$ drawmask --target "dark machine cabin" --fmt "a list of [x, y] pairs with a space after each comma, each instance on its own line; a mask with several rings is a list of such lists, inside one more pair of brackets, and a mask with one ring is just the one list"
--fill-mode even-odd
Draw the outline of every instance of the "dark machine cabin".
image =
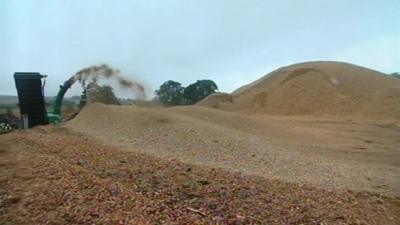
[[39, 125], [43, 125], [48, 124], [47, 115], [44, 96], [43, 89], [42, 79], [46, 77], [46, 76], [39, 73], [25, 72], [18, 72], [14, 74], [14, 77], [18, 94], [19, 104], [21, 116], [21, 120], [25, 122], [24, 128], [30, 128]]

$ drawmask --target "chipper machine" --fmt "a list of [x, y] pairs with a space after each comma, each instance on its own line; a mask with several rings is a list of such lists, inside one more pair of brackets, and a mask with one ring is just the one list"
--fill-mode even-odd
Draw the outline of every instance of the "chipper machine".
[[[39, 125], [44, 125], [50, 123], [60, 123], [63, 119], [61, 113], [63, 99], [68, 89], [74, 84], [76, 80], [72, 78], [64, 82], [61, 86], [54, 103], [53, 110], [47, 113], [45, 102], [44, 92], [45, 80], [47, 76], [39, 73], [27, 72], [16, 72], [14, 75], [15, 82], [17, 90], [22, 123], [24, 128], [30, 128]], [[83, 106], [86, 101], [86, 92], [85, 88], [81, 97], [81, 106]]]

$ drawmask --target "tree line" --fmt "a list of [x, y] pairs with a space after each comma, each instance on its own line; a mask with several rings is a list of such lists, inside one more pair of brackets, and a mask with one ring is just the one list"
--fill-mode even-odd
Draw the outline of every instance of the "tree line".
[[158, 90], [155, 90], [156, 98], [159, 102], [165, 106], [189, 105], [194, 104], [203, 99], [209, 95], [216, 92], [218, 88], [214, 81], [210, 80], [198, 80], [194, 83], [184, 88], [181, 83], [174, 81], [170, 80], [163, 83]]
[[[155, 93], [155, 98], [152, 100], [160, 103], [165, 106], [169, 106], [188, 105], [195, 104], [209, 95], [216, 92], [218, 88], [215, 82], [211, 80], [198, 80], [186, 87], [183, 87], [181, 83], [174, 81], [170, 80], [163, 83]], [[114, 92], [112, 87], [108, 85], [99, 85], [96, 81], [92, 81], [86, 86], [87, 96], [90, 102], [100, 102], [106, 104], [120, 105], [121, 104], [119, 100], [116, 96]]]

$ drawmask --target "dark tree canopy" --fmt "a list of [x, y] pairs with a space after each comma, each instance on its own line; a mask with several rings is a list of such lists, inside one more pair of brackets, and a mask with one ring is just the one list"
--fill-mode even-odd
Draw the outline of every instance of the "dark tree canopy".
[[394, 73], [390, 74], [396, 78], [399, 78], [400, 80], [400, 73], [396, 72]]
[[198, 81], [190, 85], [184, 89], [184, 94], [185, 104], [194, 104], [203, 99], [209, 95], [216, 92], [218, 88], [216, 84], [211, 80], [198, 80]]
[[87, 92], [88, 100], [93, 103], [96, 102], [113, 105], [120, 105], [120, 103], [115, 95], [112, 87], [108, 85], [104, 85], [100, 86], [97, 82], [93, 81], [87, 85]]
[[160, 86], [159, 90], [156, 90], [156, 94], [158, 98], [158, 99], [163, 105], [170, 106], [181, 105], [183, 101], [183, 95], [184, 89], [180, 83], [175, 81], [169, 80], [164, 83]]

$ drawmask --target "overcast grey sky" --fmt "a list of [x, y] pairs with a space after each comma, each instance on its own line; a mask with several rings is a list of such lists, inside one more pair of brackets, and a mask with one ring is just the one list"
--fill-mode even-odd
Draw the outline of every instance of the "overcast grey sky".
[[[279, 0], [274, 1], [262, 0], [120, 0], [113, 1], [84, 0], [0, 0], [0, 94], [16, 94], [12, 76], [15, 71], [36, 71], [49, 75], [46, 87], [46, 95], [55, 95], [61, 83], [81, 68], [95, 64], [106, 63], [121, 70], [125, 74], [134, 79], [140, 80], [153, 90], [166, 80], [172, 79], [187, 85], [199, 79], [212, 79], [217, 83], [221, 91], [229, 92], [279, 67], [303, 61], [324, 60], [336, 60], [349, 62], [388, 73], [400, 71], [400, 0]], [[74, 88], [69, 94], [79, 94], [78, 88]]]

